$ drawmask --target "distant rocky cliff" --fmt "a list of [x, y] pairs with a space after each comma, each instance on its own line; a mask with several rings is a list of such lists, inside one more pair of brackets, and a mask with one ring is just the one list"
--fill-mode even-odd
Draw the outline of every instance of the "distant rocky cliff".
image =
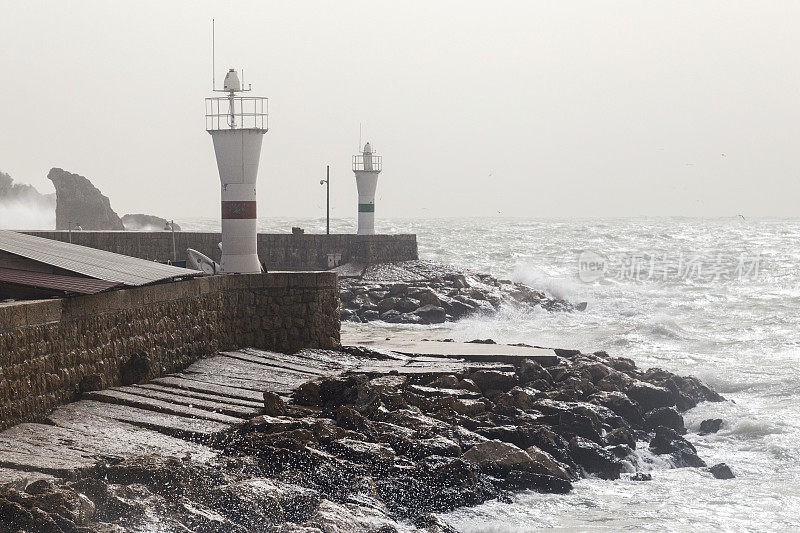
[[[87, 230], [118, 230], [163, 231], [168, 222], [165, 218], [144, 214], [130, 214], [120, 218], [110, 205], [110, 200], [85, 177], [57, 168], [52, 168], [47, 176], [54, 184], [56, 193], [42, 194], [32, 185], [17, 183], [6, 173], [0, 171], [0, 228], [20, 230], [63, 230], [74, 229], [76, 225]], [[180, 230], [180, 225], [172, 224], [176, 232]]]
[[124, 223], [111, 207], [109, 199], [105, 196], [85, 177], [71, 173], [59, 168], [52, 168], [47, 177], [52, 181], [56, 189], [57, 200], [56, 207], [56, 230], [66, 230], [77, 225], [84, 229], [101, 230], [125, 230]]

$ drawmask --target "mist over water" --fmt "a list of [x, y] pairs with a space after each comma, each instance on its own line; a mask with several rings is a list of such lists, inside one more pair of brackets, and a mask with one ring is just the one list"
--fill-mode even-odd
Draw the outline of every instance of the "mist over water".
[[5, 200], [0, 203], [0, 229], [31, 230], [50, 230], [55, 229], [56, 223], [56, 217], [55, 208], [42, 205], [38, 202], [22, 200]]
[[[545, 528], [563, 531], [667, 530], [672, 531], [787, 531], [800, 529], [800, 320], [800, 219], [686, 219], [682, 218], [597, 220], [473, 219], [379, 220], [375, 222], [378, 233], [417, 233], [420, 257], [519, 281], [572, 301], [589, 303], [586, 312], [563, 313], [507, 308], [492, 317], [476, 316], [458, 322], [433, 326], [343, 323], [343, 334], [465, 340], [483, 338], [589, 351], [606, 350], [612, 355], [632, 358], [642, 368], [657, 366], [677, 373], [695, 375], [712, 385], [730, 401], [703, 404], [685, 414], [690, 440], [707, 463], [726, 462], [738, 477], [719, 481], [700, 469], [668, 469], [662, 458], [653, 457], [643, 444], [630, 467], [653, 472], [651, 482], [580, 480], [569, 496], [520, 493], [511, 505], [494, 502], [444, 515], [460, 531], [533, 532]], [[260, 231], [289, 232], [293, 224], [315, 233], [324, 232], [325, 219], [260, 219]], [[606, 272], [586, 283], [578, 261], [587, 253], [606, 259]], [[704, 436], [696, 434], [701, 420], [720, 417], [725, 421], [720, 433]], [[332, 232], [355, 232], [354, 220], [332, 220]], [[180, 221], [185, 228], [212, 229], [218, 221]]]

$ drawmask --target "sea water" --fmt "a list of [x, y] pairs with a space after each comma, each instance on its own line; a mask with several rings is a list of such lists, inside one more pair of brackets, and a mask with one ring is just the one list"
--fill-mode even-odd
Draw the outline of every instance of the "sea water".
[[[569, 495], [517, 494], [511, 504], [494, 502], [441, 515], [454, 528], [464, 532], [575, 531], [800, 531], [800, 219], [750, 219], [738, 217], [719, 219], [660, 218], [656, 219], [420, 219], [375, 221], [379, 233], [417, 233], [420, 257], [526, 283], [557, 297], [589, 304], [584, 312], [551, 313], [538, 309], [505, 308], [493, 316], [475, 316], [453, 323], [431, 326], [344, 323], [343, 335], [468, 340], [479, 338], [596, 351], [632, 358], [640, 368], [657, 367], [703, 379], [728, 399], [723, 403], [704, 403], [684, 414], [691, 441], [708, 464], [727, 462], [737, 477], [732, 480], [717, 480], [700, 468], [671, 469], [669, 462], [648, 452], [644, 444], [631, 459], [628, 469], [650, 471], [653, 481], [581, 479]], [[325, 220], [261, 219], [259, 231], [288, 232], [293, 225], [311, 232], [324, 231]], [[719, 433], [703, 436], [696, 434], [701, 420], [721, 417], [724, 421]], [[185, 229], [219, 229], [209, 218], [181, 222]], [[332, 232], [354, 232], [353, 220], [332, 220]]]

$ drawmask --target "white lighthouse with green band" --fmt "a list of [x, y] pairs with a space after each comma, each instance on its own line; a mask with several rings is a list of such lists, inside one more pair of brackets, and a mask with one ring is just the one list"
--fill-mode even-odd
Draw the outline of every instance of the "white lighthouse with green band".
[[374, 153], [370, 143], [366, 142], [361, 154], [353, 156], [353, 170], [356, 177], [358, 193], [358, 235], [374, 235], [375, 194], [378, 176], [382, 169], [382, 158]]

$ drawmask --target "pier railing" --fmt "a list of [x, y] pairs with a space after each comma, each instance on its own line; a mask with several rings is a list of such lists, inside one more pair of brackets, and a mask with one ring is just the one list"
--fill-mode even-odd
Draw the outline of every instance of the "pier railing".
[[255, 129], [268, 131], [268, 99], [264, 97], [250, 97], [236, 96], [232, 97], [214, 97], [205, 99], [206, 111], [205, 117], [207, 131], [238, 129]]

